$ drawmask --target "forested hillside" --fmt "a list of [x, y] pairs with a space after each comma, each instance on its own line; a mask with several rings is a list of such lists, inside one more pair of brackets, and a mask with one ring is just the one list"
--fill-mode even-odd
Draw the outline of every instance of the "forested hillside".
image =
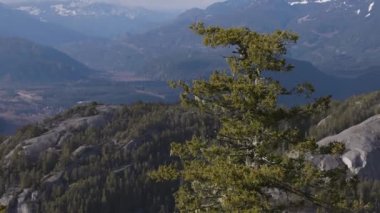
[[332, 103], [330, 109], [324, 113], [315, 117], [313, 122], [314, 122], [310, 129], [310, 134], [318, 139], [331, 135], [336, 134], [342, 131], [347, 128], [360, 123], [368, 118], [378, 114], [380, 114], [380, 91], [354, 96], [343, 101], [337, 101]]
[[25, 127], [16, 134], [3, 141], [0, 145], [1, 166], [0, 175], [0, 204], [4, 206], [10, 211], [22, 208], [37, 212], [173, 212], [174, 204], [172, 193], [179, 187], [177, 182], [158, 184], [149, 179], [147, 174], [161, 164], [174, 161], [169, 155], [169, 144], [174, 141], [180, 142], [190, 139], [194, 134], [203, 137], [213, 137], [213, 133], [216, 126], [212, 119], [193, 111], [187, 111], [177, 106], [148, 104], [137, 104], [130, 106], [109, 106], [93, 104], [76, 107], [43, 122]]
[[[218, 126], [211, 118], [193, 111], [186, 110], [176, 105], [144, 104], [137, 104], [129, 106], [106, 106], [93, 103], [93, 104], [77, 106], [61, 114], [37, 124], [27, 126], [19, 130], [14, 136], [3, 138], [0, 147], [1, 164], [0, 177], [1, 186], [0, 191], [0, 204], [11, 210], [17, 208], [25, 208], [39, 212], [123, 212], [127, 211], [138, 212], [173, 212], [174, 202], [172, 194], [178, 188], [178, 182], [162, 183], [156, 183], [148, 177], [148, 173], [162, 165], [173, 161], [169, 154], [171, 141], [182, 142], [192, 138], [193, 134], [203, 137], [213, 138]], [[319, 124], [320, 128], [312, 127], [311, 134], [319, 138], [323, 136], [338, 132], [371, 116], [378, 113], [378, 99], [379, 91], [374, 93], [355, 97], [342, 102], [334, 102], [329, 111], [314, 118], [315, 121], [328, 115], [330, 116]], [[359, 191], [366, 200], [375, 200], [376, 196], [378, 183], [371, 181], [361, 183]], [[31, 148], [34, 144], [41, 143], [49, 138], [53, 139], [48, 146]], [[101, 122], [91, 119], [99, 115], [103, 118]], [[38, 154], [33, 154], [35, 149], [44, 150]], [[24, 154], [21, 150], [30, 150], [29, 154]], [[82, 123], [83, 119], [87, 120], [87, 124], [75, 124]], [[51, 137], [56, 134], [61, 135], [57, 138]], [[371, 196], [364, 194], [371, 191]]]

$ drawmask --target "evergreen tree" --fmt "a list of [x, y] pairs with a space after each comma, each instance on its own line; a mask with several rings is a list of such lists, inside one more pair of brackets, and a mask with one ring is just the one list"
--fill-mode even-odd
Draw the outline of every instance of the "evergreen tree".
[[[356, 182], [354, 177], [348, 179], [345, 166], [329, 171], [321, 171], [309, 160], [312, 155], [319, 154], [320, 150], [312, 138], [306, 138], [300, 125], [304, 119], [319, 111], [327, 109], [330, 100], [328, 96], [317, 99], [306, 105], [289, 107], [279, 104], [279, 97], [295, 95], [305, 95], [309, 98], [314, 89], [310, 84], [299, 85], [292, 89], [287, 89], [271, 77], [271, 72], [291, 72], [292, 66], [285, 59], [288, 44], [295, 43], [298, 38], [296, 34], [286, 31], [277, 31], [269, 34], [254, 32], [246, 28], [223, 28], [215, 26], [207, 27], [202, 23], [196, 23], [190, 28], [203, 37], [205, 45], [213, 48], [220, 47], [234, 48], [233, 53], [226, 58], [230, 70], [222, 71], [215, 71], [208, 80], [194, 80], [191, 85], [181, 81], [173, 82], [173, 86], [182, 88], [181, 101], [183, 105], [197, 108], [218, 118], [221, 125], [216, 138], [212, 139], [196, 137], [184, 144], [173, 143], [171, 154], [179, 157], [182, 162], [180, 166], [163, 166], [150, 175], [157, 180], [168, 180], [179, 179], [182, 183], [180, 188], [176, 193], [176, 207], [181, 211], [191, 211], [200, 212], [204, 211], [229, 212], [243, 211], [254, 212], [272, 212], [288, 210], [305, 210], [305, 208], [316, 208], [323, 211], [348, 212], [360, 206], [355, 200], [354, 191]], [[342, 144], [336, 143], [339, 149]], [[336, 150], [333, 146], [330, 150]]]

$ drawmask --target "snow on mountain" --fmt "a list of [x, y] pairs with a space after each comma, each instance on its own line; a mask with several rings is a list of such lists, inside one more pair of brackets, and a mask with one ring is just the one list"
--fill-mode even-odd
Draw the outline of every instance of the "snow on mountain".
[[18, 3], [16, 9], [23, 11], [35, 16], [48, 15], [71, 16], [123, 16], [131, 18], [129, 19], [134, 19], [138, 16], [142, 16], [146, 15], [151, 11], [141, 8], [131, 8], [118, 5], [109, 4], [105, 3], [92, 3], [81, 1], [51, 1], [49, 2], [40, 2], [36, 3], [28, 2]]
[[369, 5], [368, 12], [371, 12], [373, 8], [375, 3], [373, 2]]
[[325, 7], [325, 12], [334, 12], [338, 10], [343, 11], [349, 12], [350, 13], [355, 14], [364, 18], [369, 18], [372, 14], [374, 10], [375, 5], [375, 1], [373, 0], [287, 0], [289, 5], [293, 6], [294, 7], [313, 7], [318, 6]]
[[304, 0], [300, 1], [289, 1], [289, 4], [293, 6], [293, 5], [302, 4], [317, 3], [324, 3], [332, 1], [333, 0]]
[[127, 33], [140, 33], [145, 32], [158, 26], [159, 25], [172, 19], [178, 14], [174, 12], [168, 12], [154, 11], [139, 7], [131, 7], [105, 2], [97, 2], [85, 0], [54, 0], [50, 1], [28, 1], [9, 4], [13, 8], [27, 13], [38, 18], [40, 20], [61, 25], [89, 36], [106, 37], [112, 37]]
[[65, 8], [65, 6], [61, 4], [59, 4], [51, 6], [52, 10], [53, 8], [54, 10], [58, 15], [63, 16], [73, 16], [77, 15], [77, 12], [74, 10], [72, 10]]
[[30, 14], [31, 15], [37, 16], [41, 14], [41, 10], [39, 8], [31, 6], [21, 6], [17, 8], [18, 10], [26, 12]]
[[[365, 73], [380, 65], [379, 60], [380, 52], [379, 25], [380, 15], [377, 10], [378, 0], [228, 0], [228, 1], [216, 3], [210, 6], [205, 10], [190, 10], [180, 16], [175, 25], [159, 30], [145, 39], [140, 34], [139, 38], [142, 45], [148, 43], [163, 45], [167, 43], [168, 47], [173, 46], [173, 39], [180, 38], [179, 44], [194, 47], [195, 38], [189, 36], [185, 39], [188, 32], [185, 26], [180, 32], [179, 27], [195, 21], [203, 20], [207, 25], [236, 26], [243, 26], [261, 32], [270, 32], [277, 29], [288, 29], [301, 35], [297, 45], [292, 46], [289, 52], [292, 57], [311, 62], [326, 73], [349, 77]], [[164, 34], [169, 35], [171, 39], [165, 39]], [[171, 33], [167, 31], [173, 29]]]

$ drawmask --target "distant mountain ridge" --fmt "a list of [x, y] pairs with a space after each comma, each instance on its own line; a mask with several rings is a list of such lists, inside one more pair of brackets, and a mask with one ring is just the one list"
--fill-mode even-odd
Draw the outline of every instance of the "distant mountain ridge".
[[[191, 32], [188, 27], [191, 23], [202, 21], [208, 25], [216, 25], [228, 27], [248, 27], [253, 30], [261, 32], [271, 32], [278, 29], [288, 29], [301, 35], [298, 44], [290, 47], [289, 56], [293, 58], [310, 62], [324, 72], [329, 74], [347, 77], [358, 76], [373, 70], [372, 68], [380, 66], [380, 44], [379, 29], [380, 17], [378, 10], [378, 0], [329, 0], [244, 0], [230, 0], [223, 2], [215, 3], [205, 9], [191, 9], [181, 14], [172, 22], [145, 33], [136, 36], [128, 35], [111, 42], [135, 48], [128, 50], [128, 57], [124, 57], [128, 61], [130, 55], [144, 55], [144, 61], [159, 61], [170, 56], [200, 53], [208, 54], [199, 37]], [[93, 48], [90, 54], [94, 58], [98, 58], [97, 62], [102, 61], [102, 54], [108, 45], [99, 48], [99, 55]], [[71, 49], [68, 45], [64, 49], [69, 55], [74, 51], [73, 57], [78, 55], [74, 46], [82, 46], [81, 43], [74, 43]], [[126, 65], [122, 70], [132, 70], [141, 73], [137, 68]], [[113, 63], [104, 62], [103, 67], [113, 67]], [[80, 54], [78, 58], [85, 58], [86, 54]], [[120, 55], [117, 59], [119, 61], [124, 56]], [[150, 68], [159, 66], [154, 63]], [[87, 52], [84, 47], [81, 52]], [[134, 65], [137, 60], [133, 60]]]
[[0, 80], [6, 83], [14, 84], [15, 83], [50, 83], [72, 81], [85, 79], [97, 73], [63, 53], [49, 47], [44, 46], [19, 38], [12, 38], [0, 37]]
[[378, 10], [378, 0], [372, 0], [282, 0], [248, 0], [234, 1], [230, 0], [225, 2], [217, 3], [200, 12], [195, 12], [186, 16], [193, 17], [192, 21], [202, 20], [207, 24], [213, 24], [227, 26], [245, 26], [257, 31], [266, 32], [270, 32], [277, 29], [287, 29], [296, 32], [300, 35], [300, 42], [290, 52], [293, 58], [304, 60], [311, 62], [326, 72], [339, 75], [358, 75], [362, 74], [355, 71], [366, 69], [372, 66], [378, 66], [380, 63], [377, 59], [380, 57], [380, 42], [379, 31], [380, 16]]
[[278, 29], [286, 29], [296, 32], [301, 36], [297, 45], [293, 46], [289, 54], [294, 58], [309, 61], [325, 72], [332, 74], [344, 76], [361, 75], [361, 71], [365, 70], [370, 67], [379, 66], [380, 48], [379, 26], [380, 20], [377, 0], [350, 0], [346, 1], [340, 0], [321, 0], [309, 1], [301, 0], [297, 2], [293, 0], [230, 0], [211, 5], [206, 10], [192, 9], [182, 14], [171, 24], [152, 31], [143, 36], [138, 36], [134, 42], [148, 45], [161, 44], [165, 44], [164, 36], [170, 35], [166, 41], [171, 41], [173, 37], [182, 41], [168, 42], [168, 48], [173, 48], [176, 44], [190, 46], [197, 48], [199, 43], [187, 28], [192, 22], [202, 21], [209, 25], [218, 25], [228, 27], [244, 26], [260, 32], [271, 32]]
[[171, 11], [163, 12], [150, 10], [140, 7], [128, 7], [117, 4], [102, 2], [96, 2], [76, 0], [68, 0], [64, 1], [52, 0], [54, 1], [32, 2], [27, 1], [11, 4], [14, 9], [25, 12], [45, 22], [56, 23], [90, 36], [110, 37], [128, 33], [139, 33], [147, 31], [156, 27], [165, 22], [174, 18], [176, 13]]
[[379, 22], [380, 24], [379, 3], [377, 0], [351, 0], [347, 1], [337, 0], [331, 0], [323, 3], [303, 4], [292, 5], [299, 10], [298, 16], [289, 23], [286, 27], [300, 34], [301, 38], [298, 46], [291, 51], [294, 57], [301, 59], [310, 61], [324, 71], [343, 76], [358, 75], [364, 74], [362, 71], [375, 66], [379, 66], [380, 48], [380, 37], [377, 35], [380, 33]]
[[[195, 21], [204, 21], [207, 25], [238, 26], [244, 26], [260, 32], [270, 32], [276, 29], [288, 29], [300, 33], [301, 38], [297, 45], [290, 47], [289, 57], [302, 61], [307, 61], [314, 65], [297, 67], [298, 62], [295, 64], [298, 70], [308, 69], [313, 71], [312, 83], [316, 84], [318, 88], [328, 88], [335, 94], [342, 94], [342, 98], [354, 93], [370, 91], [379, 88], [378, 84], [380, 63], [377, 59], [380, 55], [380, 39], [377, 35], [378, 28], [374, 27], [378, 21], [377, 2], [368, 0], [360, 1], [356, 0], [344, 1], [339, 0], [321, 1], [259, 0], [230, 0], [225, 2], [215, 3], [204, 10], [198, 9], [191, 9], [178, 16], [176, 20], [139, 35], [129, 35], [111, 40], [80, 40], [59, 45], [59, 49], [90, 67], [107, 71], [129, 72], [155, 79], [190, 79], [206, 77], [212, 70], [225, 68], [223, 57], [225, 52], [204, 47], [201, 42], [201, 38], [190, 31], [188, 26]], [[363, 75], [357, 80], [336, 78], [331, 76], [333, 74], [347, 77]], [[72, 5], [73, 8], [87, 8], [88, 4], [82, 5]], [[353, 84], [359, 88], [346, 87], [348, 83]], [[338, 82], [341, 86], [337, 89], [333, 89]], [[101, 7], [102, 10], [113, 11], [105, 7]], [[319, 71], [321, 70], [329, 75], [325, 76]], [[306, 74], [305, 80], [311, 77]], [[367, 12], [372, 14], [367, 16]]]
[[77, 32], [55, 24], [49, 23], [44, 22], [23, 12], [15, 10], [5, 5], [0, 3], [0, 20], [2, 20], [0, 23], [0, 36], [11, 37], [21, 37], [38, 43], [50, 45], [55, 45], [87, 39], [88, 37], [82, 34]]

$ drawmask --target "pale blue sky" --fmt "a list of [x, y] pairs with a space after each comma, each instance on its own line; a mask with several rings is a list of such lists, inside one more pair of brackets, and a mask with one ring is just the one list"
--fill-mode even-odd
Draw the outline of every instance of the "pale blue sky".
[[[204, 8], [208, 6], [213, 3], [222, 1], [224, 0], [77, 0], [80, 1], [94, 1], [111, 2], [120, 3], [132, 6], [141, 6], [153, 9], [188, 9], [194, 7]], [[0, 0], [0, 2], [8, 3], [17, 2], [21, 2], [42, 1], [50, 1], [48, 0]]]

